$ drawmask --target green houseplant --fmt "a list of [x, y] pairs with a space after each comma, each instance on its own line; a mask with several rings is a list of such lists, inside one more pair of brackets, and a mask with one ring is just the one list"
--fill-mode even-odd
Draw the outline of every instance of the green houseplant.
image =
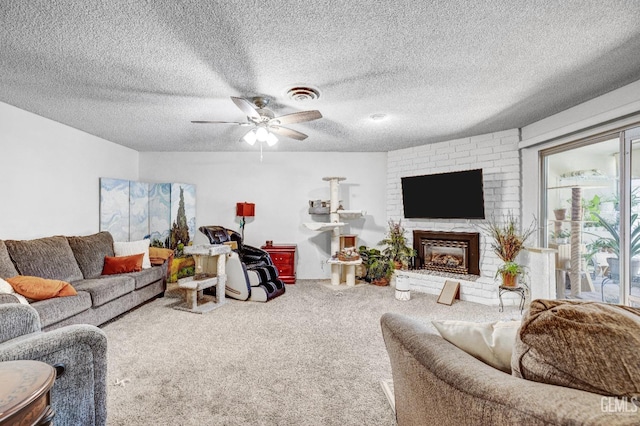
[[382, 253], [379, 249], [373, 248], [369, 248], [363, 245], [359, 247], [358, 252], [363, 262], [362, 264], [366, 269], [365, 280], [376, 285], [384, 286], [388, 284], [395, 268], [394, 262], [387, 256]]
[[[597, 213], [592, 213], [597, 219], [599, 224], [609, 233], [609, 237], [600, 237], [592, 244], [599, 250], [605, 249], [615, 254], [619, 259], [620, 249], [620, 236], [615, 224], [609, 222]], [[637, 222], [638, 214], [633, 214], [630, 219], [631, 231], [630, 247], [631, 247], [630, 253], [632, 258], [640, 254], [640, 226]]]
[[384, 255], [395, 263], [395, 269], [406, 269], [408, 266], [411, 260], [416, 254], [415, 250], [407, 245], [407, 239], [405, 236], [405, 230], [400, 221], [396, 222], [389, 220], [388, 222], [389, 228], [384, 239], [377, 244], [385, 246], [382, 253]]
[[[601, 251], [608, 251], [616, 256], [607, 259], [610, 269], [610, 273], [614, 276], [619, 276], [620, 236], [616, 224], [610, 222], [605, 219], [598, 213], [593, 213], [599, 224], [608, 232], [609, 236], [605, 237], [600, 237], [593, 242], [589, 246], [591, 250], [587, 255], [587, 261], [595, 256], [595, 254]], [[640, 225], [638, 222], [638, 214], [633, 214], [630, 219], [630, 226], [631, 230], [630, 239], [630, 255], [632, 259], [637, 256], [640, 256]], [[638, 274], [639, 271], [631, 271]], [[634, 264], [638, 265], [637, 260]]]
[[536, 231], [535, 220], [525, 229], [521, 230], [518, 220], [510, 210], [500, 221], [494, 219], [487, 221], [485, 228], [492, 240], [491, 247], [494, 252], [504, 263], [497, 270], [496, 277], [500, 276], [502, 279], [502, 285], [512, 287], [516, 286], [518, 278], [524, 276], [524, 269], [522, 265], [518, 264], [515, 260], [517, 256], [522, 250], [527, 239]]

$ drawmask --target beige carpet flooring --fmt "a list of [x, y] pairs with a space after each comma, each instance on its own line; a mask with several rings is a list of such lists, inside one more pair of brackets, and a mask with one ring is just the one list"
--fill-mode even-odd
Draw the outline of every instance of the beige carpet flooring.
[[231, 301], [204, 316], [169, 308], [177, 299], [168, 297], [157, 299], [103, 326], [108, 338], [108, 425], [119, 425], [395, 425], [394, 415], [379, 382], [391, 378], [390, 365], [380, 330], [379, 319], [384, 312], [396, 312], [419, 318], [429, 325], [431, 319], [456, 319], [478, 321], [519, 318], [520, 312], [514, 307], [506, 307], [504, 313], [499, 313], [497, 307], [457, 301], [451, 306], [436, 303], [437, 296], [413, 292], [411, 301], [399, 301], [394, 298], [394, 288], [363, 284], [352, 288], [331, 286], [327, 281], [299, 280], [296, 285], [288, 285], [285, 295], [266, 303]]

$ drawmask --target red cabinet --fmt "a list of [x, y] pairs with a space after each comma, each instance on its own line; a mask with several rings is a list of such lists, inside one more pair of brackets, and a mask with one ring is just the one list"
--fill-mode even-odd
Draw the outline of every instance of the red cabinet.
[[269, 244], [261, 246], [262, 249], [268, 252], [274, 264], [278, 270], [280, 280], [287, 284], [295, 284], [296, 279], [295, 262], [296, 244]]

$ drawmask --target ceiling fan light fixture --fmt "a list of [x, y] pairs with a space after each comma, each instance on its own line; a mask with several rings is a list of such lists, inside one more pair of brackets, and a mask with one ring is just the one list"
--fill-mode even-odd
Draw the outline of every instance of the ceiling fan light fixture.
[[267, 136], [268, 138], [269, 133], [265, 127], [258, 127], [256, 131], [256, 137], [258, 141], [263, 142], [267, 141]]
[[254, 145], [257, 139], [256, 132], [255, 130], [252, 130], [250, 131], [244, 135], [243, 140], [252, 146]]
[[275, 145], [278, 141], [278, 139], [273, 133], [269, 132], [266, 139], [267, 144], [271, 147], [271, 146]]

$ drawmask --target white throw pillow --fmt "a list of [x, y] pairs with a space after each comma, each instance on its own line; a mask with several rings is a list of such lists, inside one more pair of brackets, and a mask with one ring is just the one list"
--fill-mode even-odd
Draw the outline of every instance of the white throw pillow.
[[14, 296], [18, 299], [20, 303], [25, 304], [29, 304], [28, 300], [22, 295], [18, 293], [16, 293], [13, 287], [8, 282], [1, 278], [0, 279], [0, 294], [10, 294]]
[[483, 322], [483, 323], [449, 320], [431, 321], [444, 339], [480, 360], [500, 370], [511, 373], [511, 357], [516, 338], [517, 332], [521, 324], [521, 320], [513, 321]]
[[142, 268], [145, 269], [151, 268], [151, 264], [149, 254], [150, 239], [143, 239], [143, 240], [127, 242], [114, 242], [114, 248], [115, 256], [128, 256], [137, 254], [144, 253]]

